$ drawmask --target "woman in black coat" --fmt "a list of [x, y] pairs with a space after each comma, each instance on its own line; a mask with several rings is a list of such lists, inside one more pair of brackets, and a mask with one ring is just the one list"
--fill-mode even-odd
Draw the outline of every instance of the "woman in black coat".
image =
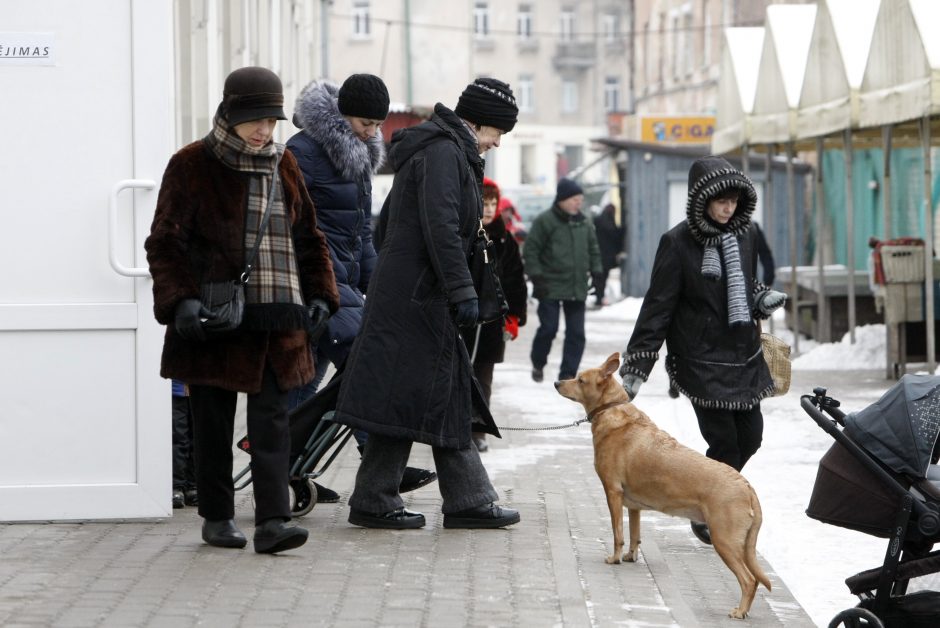
[[395, 133], [389, 157], [396, 174], [375, 234], [380, 253], [369, 287], [362, 328], [347, 361], [334, 421], [369, 432], [350, 505], [350, 522], [361, 526], [399, 529], [423, 527], [425, 516], [405, 510], [397, 488], [413, 441], [431, 445], [438, 473], [445, 527], [500, 527], [519, 522], [518, 512], [495, 505], [497, 497], [470, 437], [473, 430], [499, 435], [471, 369], [471, 364], [457, 327], [476, 325], [478, 314], [477, 298], [466, 259], [480, 214], [483, 162], [479, 154], [499, 144], [500, 136], [514, 126], [518, 110], [508, 85], [493, 79], [479, 79], [464, 91], [454, 112], [439, 103], [429, 121]]
[[[505, 320], [493, 321], [461, 332], [471, 357], [474, 373], [482, 388], [487, 404], [491, 398], [492, 383], [495, 363], [503, 363], [507, 337], [514, 340], [518, 334], [518, 328], [526, 324], [527, 304], [527, 290], [523, 264], [518, 244], [499, 215], [500, 188], [492, 179], [483, 178], [483, 225], [488, 237], [493, 243], [497, 272], [509, 309]], [[473, 432], [473, 443], [481, 453], [488, 448], [484, 432]]]
[[[756, 282], [757, 234], [750, 219], [758, 198], [750, 180], [720, 157], [705, 157], [695, 161], [689, 171], [689, 190], [686, 220], [663, 235], [656, 254], [649, 287], [620, 368], [624, 388], [633, 399], [653, 368], [664, 340], [668, 348], [666, 367], [672, 388], [690, 398], [703, 436], [709, 446], [705, 455], [740, 470], [761, 445], [763, 426], [760, 401], [773, 393], [773, 383], [761, 350], [760, 329], [755, 320], [767, 318], [784, 303], [787, 296]], [[710, 542], [705, 524], [693, 522], [693, 532], [703, 541]]]

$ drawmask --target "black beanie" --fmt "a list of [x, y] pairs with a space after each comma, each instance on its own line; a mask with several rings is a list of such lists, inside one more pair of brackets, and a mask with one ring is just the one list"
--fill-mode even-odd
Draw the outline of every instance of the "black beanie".
[[555, 202], [563, 201], [569, 198], [583, 193], [583, 189], [574, 180], [567, 178], [562, 178], [557, 182]]
[[345, 80], [338, 93], [338, 108], [341, 114], [351, 116], [376, 120], [386, 120], [388, 113], [390, 100], [387, 88], [382, 79], [374, 75], [368, 74], [353, 74]]
[[468, 85], [461, 95], [454, 110], [458, 116], [470, 122], [484, 126], [492, 126], [507, 133], [511, 131], [516, 123], [518, 115], [518, 109], [513, 93], [508, 84], [493, 78], [481, 78]]
[[283, 109], [283, 89], [281, 81], [275, 73], [265, 68], [252, 66], [238, 69], [230, 73], [225, 81], [223, 91], [223, 100], [219, 107], [219, 111], [231, 127], [243, 123], [268, 118], [287, 119]]

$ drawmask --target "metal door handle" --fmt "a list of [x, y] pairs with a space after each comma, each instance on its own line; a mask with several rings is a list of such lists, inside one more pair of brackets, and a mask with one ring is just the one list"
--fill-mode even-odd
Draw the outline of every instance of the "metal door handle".
[[151, 190], [156, 187], [155, 181], [142, 179], [127, 179], [118, 182], [112, 189], [109, 200], [109, 260], [112, 267], [118, 274], [130, 277], [150, 277], [149, 268], [141, 267], [126, 267], [118, 260], [117, 251], [118, 230], [117, 223], [118, 196], [121, 191], [132, 188]]

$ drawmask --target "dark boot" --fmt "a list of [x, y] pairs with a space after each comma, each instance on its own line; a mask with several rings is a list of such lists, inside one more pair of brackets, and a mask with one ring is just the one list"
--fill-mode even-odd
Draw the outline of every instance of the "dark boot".
[[519, 512], [513, 509], [501, 507], [494, 502], [455, 513], [444, 514], [443, 528], [500, 528], [518, 523], [521, 519]]
[[253, 540], [255, 553], [264, 554], [273, 554], [292, 549], [302, 546], [308, 539], [308, 531], [298, 526], [290, 526], [281, 518], [272, 518], [266, 520], [256, 527]]
[[224, 520], [214, 521], [204, 520], [202, 528], [202, 538], [207, 544], [218, 547], [233, 548], [243, 548], [247, 545], [247, 540], [244, 534], [237, 528], [233, 519], [228, 519]]
[[351, 524], [369, 528], [392, 529], [414, 529], [424, 527], [426, 518], [420, 513], [409, 511], [403, 507], [386, 513], [377, 514], [351, 509], [348, 520]]

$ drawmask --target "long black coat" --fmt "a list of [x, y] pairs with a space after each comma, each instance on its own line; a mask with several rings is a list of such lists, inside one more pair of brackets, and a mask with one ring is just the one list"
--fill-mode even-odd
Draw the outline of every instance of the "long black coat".
[[[504, 221], [498, 217], [485, 227], [488, 236], [494, 243], [496, 266], [501, 285], [509, 308], [509, 314], [518, 317], [520, 326], [525, 325], [527, 316], [527, 287], [525, 281], [524, 269], [518, 244], [507, 229]], [[500, 363], [504, 361], [506, 342], [503, 334], [504, 324], [501, 319], [461, 332], [469, 353], [474, 357], [474, 345], [476, 344], [475, 364]], [[480, 337], [479, 342], [475, 341], [478, 333]]]
[[299, 96], [295, 109], [295, 121], [304, 129], [287, 141], [287, 147], [295, 156], [302, 172], [307, 189], [315, 205], [318, 225], [327, 238], [340, 299], [340, 309], [329, 319], [327, 332], [318, 341], [336, 345], [351, 345], [360, 328], [366, 290], [376, 261], [376, 253], [373, 245], [371, 213], [372, 196], [371, 175], [385, 160], [384, 141], [380, 133], [363, 143], [355, 135], [337, 107], [338, 87], [326, 81], [316, 81], [307, 86]]
[[731, 327], [728, 321], [727, 271], [717, 280], [706, 279], [701, 273], [705, 246], [718, 243], [722, 232], [704, 218], [707, 200], [729, 186], [743, 190], [736, 213], [725, 229], [736, 235], [752, 318], [762, 318], [754, 306], [753, 294], [765, 287], [755, 281], [757, 258], [757, 234], [749, 219], [757, 198], [750, 181], [719, 158], [704, 158], [697, 161], [690, 172], [690, 193], [686, 220], [662, 235], [654, 262], [650, 285], [624, 356], [623, 373], [638, 374], [645, 381], [659, 356], [659, 349], [665, 339], [668, 353], [666, 367], [672, 386], [698, 406], [738, 410], [749, 409], [773, 393], [773, 383], [762, 354], [758, 326], [753, 323]]
[[[438, 103], [430, 121], [395, 133], [388, 157], [396, 175], [375, 235], [380, 254], [369, 287], [361, 330], [347, 361], [334, 421], [371, 432], [448, 448], [465, 448], [471, 445], [471, 430], [499, 435], [472, 371], [468, 355], [453, 318], [452, 305], [476, 296], [467, 263], [467, 254], [482, 205], [482, 161], [469, 131], [452, 111]], [[485, 423], [472, 425], [474, 413]]]

